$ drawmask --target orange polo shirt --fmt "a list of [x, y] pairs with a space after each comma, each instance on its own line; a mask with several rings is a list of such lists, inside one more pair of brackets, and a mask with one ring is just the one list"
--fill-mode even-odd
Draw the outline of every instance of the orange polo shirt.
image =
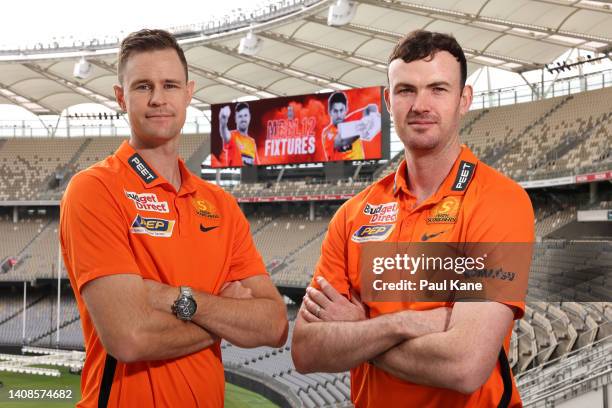
[[327, 161], [354, 160], [362, 160], [365, 158], [362, 140], [359, 138], [353, 142], [348, 150], [340, 152], [334, 149], [334, 140], [338, 132], [337, 126], [330, 124], [322, 131], [322, 142], [325, 155]]
[[77, 407], [97, 407], [100, 394], [109, 394], [108, 407], [222, 407], [224, 402], [224, 374], [219, 343], [195, 353], [175, 359], [125, 364], [117, 361], [105, 351], [81, 295], [81, 288], [91, 280], [113, 274], [130, 273], [174, 286], [186, 285], [203, 292], [217, 294], [224, 283], [266, 273], [265, 266], [252, 241], [248, 224], [233, 196], [191, 174], [179, 158], [179, 165], [182, 183], [179, 192], [153, 168], [125, 141], [116, 152], [103, 161], [75, 175], [68, 186], [61, 203], [60, 236], [63, 257], [79, 308], [86, 349], [86, 358], [82, 373], [82, 398]]
[[224, 165], [230, 167], [240, 167], [245, 165], [252, 166], [257, 164], [256, 143], [254, 139], [248, 135], [240, 133], [238, 130], [229, 131], [231, 136], [229, 142], [223, 146], [219, 160]]
[[[396, 172], [376, 182], [344, 204], [334, 216], [322, 246], [322, 252], [311, 285], [317, 287], [316, 278], [322, 275], [341, 293], [348, 297], [351, 289], [361, 293], [359, 270], [360, 246], [362, 242], [534, 242], [534, 215], [529, 197], [519, 185], [478, 160], [467, 147], [463, 146], [461, 152], [448, 175], [435, 194], [417, 206], [416, 200], [407, 187], [407, 167], [404, 159]], [[509, 407], [521, 407], [521, 401], [506, 358], [511, 334], [510, 328], [504, 342], [504, 351], [490, 377], [480, 389], [468, 396], [449, 389], [436, 388], [404, 381], [368, 363], [364, 363], [351, 370], [351, 398], [356, 407], [433, 407], [497, 407], [504, 395]], [[366, 302], [371, 317], [403, 310], [426, 310], [443, 306], [453, 307], [452, 303], [434, 302]], [[524, 302], [506, 302], [515, 311], [515, 318], [523, 317]]]

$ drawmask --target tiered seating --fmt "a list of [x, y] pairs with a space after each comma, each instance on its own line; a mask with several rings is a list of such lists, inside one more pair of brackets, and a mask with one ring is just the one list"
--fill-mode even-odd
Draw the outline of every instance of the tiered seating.
[[98, 137], [94, 138], [89, 138], [90, 141], [84, 150], [83, 150], [75, 164], [75, 173], [85, 169], [98, 162], [115, 152], [122, 142], [122, 141], [127, 139], [123, 137]]
[[[517, 386], [520, 391], [523, 402], [526, 406], [548, 407], [559, 406], [587, 406], [584, 399], [579, 403], [572, 403], [566, 404], [570, 399], [593, 390], [601, 389], [602, 381], [609, 373], [612, 342], [607, 339], [586, 348], [578, 349], [563, 357], [549, 361], [546, 365], [534, 368], [516, 376]], [[590, 403], [598, 399], [591, 398]]]
[[276, 273], [272, 277], [276, 285], [302, 287], [308, 286], [312, 278], [316, 264], [319, 258], [322, 243], [326, 233], [321, 233], [318, 237], [303, 247], [300, 251], [296, 253], [283, 269]]
[[[489, 164], [494, 165], [496, 161], [490, 162], [493, 158], [498, 157], [497, 153], [502, 151], [511, 141], [519, 139], [526, 127], [534, 123], [559, 102], [560, 98], [553, 98], [534, 102], [503, 106], [491, 109], [479, 120], [462, 132], [461, 140], [470, 146], [476, 155]], [[468, 122], [464, 118], [464, 123]], [[504, 163], [508, 159], [504, 158]]]
[[[23, 254], [24, 259], [23, 262], [17, 265], [14, 272], [19, 275], [19, 279], [29, 280], [33, 280], [37, 278], [52, 278], [57, 276], [56, 271], [58, 259], [59, 243], [58, 220], [56, 219], [44, 225], [44, 227], [39, 232]], [[62, 278], [68, 278], [64, 269], [62, 269]]]
[[253, 349], [242, 349], [223, 341], [222, 346], [223, 359], [226, 366], [238, 369], [244, 368], [268, 380], [276, 381], [286, 386], [301, 399], [305, 407], [312, 407], [335, 406], [339, 404], [346, 404], [350, 402], [350, 379], [348, 373], [337, 373], [333, 374], [325, 373], [300, 374], [295, 369], [291, 357], [290, 347], [294, 324], [291, 320], [288, 341], [284, 347], [277, 349], [266, 347], [260, 347]]
[[[57, 322], [56, 318], [57, 316], [56, 304], [57, 300], [56, 294], [48, 292], [46, 293], [38, 293], [32, 294], [26, 310], [26, 324], [25, 337], [27, 345], [38, 340], [42, 337], [50, 333], [55, 333]], [[13, 316], [0, 325], [0, 344], [9, 345], [22, 345], [23, 311], [19, 308], [22, 304], [23, 299], [16, 299], [6, 299], [14, 303], [11, 307], [13, 309], [18, 308], [18, 313], [10, 315]], [[79, 319], [79, 315], [76, 303], [71, 292], [61, 296], [61, 300], [60, 327]]]
[[601, 154], [605, 153], [607, 144], [609, 153], [609, 140], [603, 137], [609, 133], [611, 115], [608, 107], [612, 92], [612, 87], [575, 94], [568, 97], [556, 98], [547, 101], [554, 101], [564, 98], [563, 104], [548, 114], [544, 120], [521, 135], [521, 143], [515, 145], [513, 151], [505, 157], [500, 168], [503, 172], [516, 179], [524, 179], [527, 172], [531, 176], [539, 173], [541, 177], [552, 176], [558, 176], [564, 173], [572, 173], [579, 167], [588, 166], [601, 159]]
[[41, 199], [41, 192], [47, 190], [48, 184], [54, 176], [55, 172], [62, 170], [83, 143], [84, 139], [40, 138], [12, 138], [5, 142], [0, 150], [0, 200], [32, 200]]
[[274, 261], [282, 261], [294, 251], [298, 250], [304, 245], [324, 232], [327, 228], [328, 220], [320, 220], [310, 221], [302, 217], [292, 216], [283, 216], [275, 219], [259, 231], [254, 237], [255, 243], [267, 265]]

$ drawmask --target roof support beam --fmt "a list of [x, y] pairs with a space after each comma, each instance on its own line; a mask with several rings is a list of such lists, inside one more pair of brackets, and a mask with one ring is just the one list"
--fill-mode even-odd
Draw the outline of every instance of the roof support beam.
[[[0, 82], [0, 89], [4, 89], [11, 92], [13, 95], [2, 94], [3, 97], [8, 99], [17, 105], [35, 114], [40, 114], [44, 112], [33, 112], [25, 106], [22, 106], [26, 103], [34, 103], [39, 105], [50, 113], [59, 114], [57, 110], [48, 105], [33, 99], [16, 91], [12, 86]], [[18, 97], [26, 100], [26, 102], [20, 101], [16, 98]]]
[[[84, 85], [67, 79], [62, 76], [58, 75], [47, 70], [34, 63], [24, 63], [23, 65], [45, 77], [62, 85], [71, 91], [76, 93], [95, 103], [104, 105], [108, 108], [113, 110], [116, 112], [121, 112], [118, 108], [107, 104], [104, 102], [114, 102], [114, 100], [87, 89]], [[90, 94], [78, 90], [78, 88], [82, 88], [92, 93]]]
[[[226, 46], [207, 44], [207, 47], [223, 53], [230, 54], [245, 61], [274, 70], [287, 73], [285, 70], [289, 70], [303, 76], [293, 75], [296, 78], [316, 86], [324, 88], [330, 88], [343, 89], [334, 85], [337, 84], [350, 88], [360, 87], [358, 85], [345, 82], [317, 73], [311, 72], [290, 66], [282, 63], [258, 56], [254, 56], [244, 57], [232, 48]], [[264, 88], [264, 91], [268, 92], [267, 88]]]
[[[363, 35], [369, 35], [373, 37], [389, 41], [396, 42], [406, 34], [404, 33], [397, 33], [381, 29], [363, 26], [351, 23], [341, 27], [337, 27], [337, 29], [348, 31]], [[513, 63], [522, 65], [522, 68], [518, 69], [508, 69], [503, 67], [499, 67], [500, 69], [504, 69], [515, 72], [541, 68], [539, 64], [535, 62], [522, 60], [480, 50], [477, 50], [463, 47], [464, 51], [476, 57], [479, 56], [496, 59], [504, 62], [505, 63]], [[310, 21], [322, 24], [326, 24], [325, 20], [317, 17], [310, 17]], [[466, 56], [467, 60], [475, 64], [482, 65], [486, 65], [481, 61], [475, 60], [474, 58]], [[453, 22], [458, 23], [455, 19]]]

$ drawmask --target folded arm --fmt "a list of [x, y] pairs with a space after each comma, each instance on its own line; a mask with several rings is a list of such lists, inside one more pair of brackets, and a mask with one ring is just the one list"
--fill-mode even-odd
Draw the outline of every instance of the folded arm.
[[[242, 289], [236, 288], [236, 295], [231, 297], [217, 296], [204, 292], [194, 291], [193, 295], [197, 305], [197, 310], [192, 318], [192, 322], [211, 333], [241, 347], [256, 347], [265, 345], [275, 347], [280, 347], [286, 342], [288, 327], [286, 308], [283, 301], [268, 275], [257, 275], [239, 281]], [[150, 290], [154, 290], [155, 305], [156, 309], [169, 313], [173, 302], [178, 297], [178, 288], [147, 280]], [[248, 292], [248, 296], [239, 293]]]
[[373, 362], [376, 366], [401, 379], [420, 384], [451, 389], [467, 394], [474, 392], [488, 379], [495, 365], [505, 337], [509, 332], [513, 319], [513, 310], [506, 305], [494, 302], [486, 303], [482, 302], [472, 303], [461, 303], [454, 304], [448, 330], [443, 332], [429, 334], [406, 341], [375, 358]]
[[193, 323], [180, 321], [170, 313], [157, 310], [148, 302], [148, 293], [142, 278], [136, 274], [115, 274], [94, 279], [83, 286], [81, 293], [100, 339], [107, 352], [118, 360], [126, 363], [130, 362], [169, 359], [187, 355], [211, 346], [219, 338]]
[[427, 333], [444, 330], [448, 314], [446, 307], [423, 312], [409, 310], [380, 316], [366, 320], [365, 310], [354, 294], [351, 301], [339, 293], [324, 279], [319, 279], [321, 291], [309, 288], [299, 313], [293, 335], [292, 356], [297, 370], [302, 373], [319, 371], [330, 372], [339, 372], [348, 370], [383, 353], [406, 340]]

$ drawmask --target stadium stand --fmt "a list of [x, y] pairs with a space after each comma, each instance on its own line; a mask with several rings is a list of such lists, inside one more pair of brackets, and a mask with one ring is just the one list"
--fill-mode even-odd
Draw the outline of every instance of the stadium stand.
[[[103, 159], [115, 151], [125, 138], [120, 137], [39, 138], [16, 138], [4, 139], [0, 147], [0, 200], [56, 200], [60, 199], [69, 180], [73, 175]], [[210, 144], [208, 135], [195, 134], [185, 134], [178, 153], [185, 161], [188, 167], [197, 174], [200, 170], [201, 158], [207, 156], [210, 151]], [[39, 146], [46, 146], [42, 150]]]

